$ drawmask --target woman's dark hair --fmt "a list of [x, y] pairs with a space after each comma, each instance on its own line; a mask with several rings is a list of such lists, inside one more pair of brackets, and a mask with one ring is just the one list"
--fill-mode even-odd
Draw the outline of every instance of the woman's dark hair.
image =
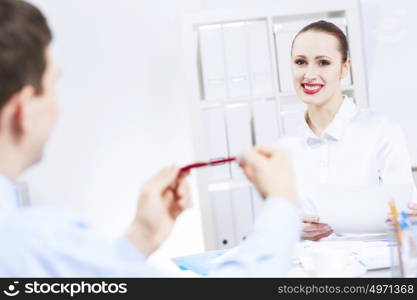
[[32, 5], [22, 0], [0, 0], [0, 110], [16, 91], [17, 92], [26, 85], [33, 86], [37, 94], [42, 94], [42, 80], [46, 67], [46, 50], [52, 38], [52, 35], [46, 20], [40, 11]]
[[310, 24], [301, 29], [297, 34], [293, 41], [293, 45], [297, 37], [302, 33], [309, 31], [315, 31], [320, 32], [327, 33], [333, 36], [338, 40], [339, 44], [339, 50], [342, 55], [342, 63], [346, 62], [348, 55], [349, 50], [348, 43], [346, 36], [340, 28], [333, 23], [322, 20], [315, 22]]

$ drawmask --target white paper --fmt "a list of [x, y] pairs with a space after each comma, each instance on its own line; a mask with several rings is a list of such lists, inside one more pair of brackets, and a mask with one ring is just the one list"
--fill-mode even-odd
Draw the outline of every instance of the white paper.
[[[343, 250], [350, 254], [348, 255], [368, 270], [382, 269], [391, 267], [390, 260], [389, 241], [327, 241], [314, 242], [306, 241], [299, 244], [297, 248], [297, 255], [299, 260], [306, 271], [314, 271], [310, 273], [315, 273], [314, 267], [312, 260], [312, 252], [321, 252], [325, 255], [331, 255], [331, 253], [339, 250]], [[348, 276], [349, 267], [344, 270], [340, 270], [334, 275], [343, 277], [344, 276]], [[355, 277], [363, 275], [363, 271], [361, 275], [357, 273]]]
[[322, 184], [317, 186], [314, 202], [321, 222], [329, 224], [336, 234], [356, 233], [382, 233], [387, 231], [387, 226], [386, 221], [390, 212], [388, 202], [392, 197], [399, 212], [407, 209], [407, 205], [412, 199], [412, 185], [384, 185], [362, 186]]

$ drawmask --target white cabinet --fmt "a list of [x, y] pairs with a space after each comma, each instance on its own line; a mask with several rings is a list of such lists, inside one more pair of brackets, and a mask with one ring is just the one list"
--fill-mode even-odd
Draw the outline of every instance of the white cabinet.
[[[281, 2], [274, 8], [270, 7], [253, 10], [216, 11], [200, 13], [184, 17], [184, 59], [187, 82], [186, 87], [192, 109], [192, 128], [194, 132], [195, 157], [209, 159], [238, 155], [242, 151], [255, 145], [272, 145], [279, 136], [296, 134], [302, 124], [305, 107], [297, 97], [293, 87], [291, 69], [291, 47], [294, 36], [303, 27], [309, 23], [323, 19], [333, 22], [348, 34], [350, 50], [353, 66], [349, 75], [342, 83], [344, 92], [353, 98], [360, 107], [368, 106], [359, 9], [358, 0], [346, 1], [322, 0], [312, 1], [294, 0]], [[232, 163], [197, 171], [197, 182], [207, 250], [232, 247], [241, 241], [262, 206], [263, 200], [246, 179], [236, 163]]]
[[[228, 142], [229, 146], [229, 154], [233, 156], [239, 155], [243, 151], [250, 149], [252, 146], [252, 138], [250, 122], [250, 113], [249, 106], [246, 104], [232, 107], [227, 107], [226, 112]], [[245, 178], [241, 170], [234, 162], [231, 166], [231, 170], [232, 178], [236, 179]]]

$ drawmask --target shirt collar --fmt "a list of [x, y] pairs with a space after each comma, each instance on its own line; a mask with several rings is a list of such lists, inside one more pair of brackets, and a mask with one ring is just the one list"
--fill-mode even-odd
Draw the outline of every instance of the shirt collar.
[[6, 176], [2, 174], [0, 174], [0, 215], [5, 215], [12, 210], [13, 210], [19, 207], [19, 198], [18, 187], [16, 183], [12, 180]]
[[324, 140], [339, 141], [343, 136], [349, 123], [356, 113], [357, 112], [357, 108], [352, 99], [346, 96], [345, 95], [340, 107], [333, 119], [327, 128], [320, 137], [316, 136], [309, 127], [306, 121], [306, 118], [304, 118], [304, 127], [306, 142], [309, 146], [320, 145]]

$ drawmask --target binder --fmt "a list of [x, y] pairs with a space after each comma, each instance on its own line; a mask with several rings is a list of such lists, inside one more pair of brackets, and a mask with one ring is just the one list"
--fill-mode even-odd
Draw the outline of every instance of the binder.
[[261, 196], [256, 189], [257, 188], [252, 187], [251, 189], [252, 201], [252, 205], [253, 219], [256, 220], [256, 218], [260, 211], [263, 205], [264, 201]]
[[[212, 159], [224, 157], [228, 157], [228, 151], [225, 119], [224, 112], [223, 108], [210, 108], [212, 109], [207, 109], [202, 112], [203, 124], [205, 135], [205, 139], [207, 142], [208, 153], [209, 157], [206, 159]], [[229, 164], [226, 164], [208, 168], [207, 171], [211, 180], [221, 180], [230, 178], [230, 171]]]
[[[249, 106], [246, 104], [236, 106], [231, 106], [227, 107], [226, 112], [228, 142], [229, 146], [229, 154], [232, 156], [240, 155], [244, 151], [250, 149], [252, 146], [252, 139], [250, 121], [250, 113]], [[236, 164], [231, 164], [231, 174], [233, 179], [241, 179], [245, 177], [239, 166]]]
[[[328, 21], [333, 23], [339, 27], [344, 33], [349, 41], [349, 37], [347, 27], [346, 20], [343, 18], [331, 18], [333, 19], [329, 19]], [[353, 83], [352, 76], [352, 72], [350, 67], [348, 74], [342, 79], [341, 83], [342, 87], [350, 87]]]
[[229, 98], [233, 98], [249, 96], [250, 92], [248, 68], [247, 45], [245, 30], [245, 26], [243, 22], [236, 23], [231, 23], [223, 25], [224, 46], [226, 66], [226, 70], [228, 83]]
[[248, 40], [248, 45], [249, 65], [252, 90], [251, 94], [254, 96], [268, 95], [273, 93], [272, 64], [270, 57], [271, 57], [271, 53], [269, 46], [267, 22], [265, 21], [252, 21], [246, 23], [246, 29]]
[[210, 197], [212, 204], [214, 215], [216, 234], [217, 241], [216, 242], [217, 249], [228, 249], [236, 245], [233, 215], [233, 210], [232, 203], [229, 190], [210, 192]]
[[209, 100], [215, 100], [227, 98], [227, 89], [225, 71], [225, 63], [224, 52], [223, 37], [221, 25], [211, 25], [209, 26], [203, 26], [199, 28], [199, 41], [203, 83], [204, 89], [204, 99]]
[[294, 104], [285, 106], [281, 111], [281, 115], [283, 127], [283, 136], [290, 136], [299, 135], [303, 129], [304, 124], [305, 122], [304, 117], [306, 109], [306, 105], [302, 104]]
[[236, 242], [239, 243], [244, 240], [245, 240], [251, 228], [253, 223], [252, 202], [250, 187], [242, 187], [244, 188], [233, 189], [231, 192], [234, 221], [236, 237]]
[[275, 39], [277, 56], [278, 72], [279, 84], [280, 92], [293, 92], [294, 90], [293, 84], [291, 66], [292, 68], [291, 53], [291, 48], [293, 40], [298, 32], [306, 24], [303, 22], [294, 22], [283, 23], [275, 25]]
[[277, 115], [277, 103], [274, 101], [268, 101], [264, 102], [253, 103], [253, 121], [255, 136], [255, 141], [256, 145], [269, 145], [277, 140], [279, 136], [279, 131]]

